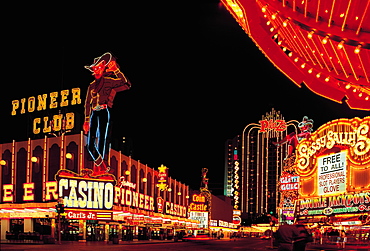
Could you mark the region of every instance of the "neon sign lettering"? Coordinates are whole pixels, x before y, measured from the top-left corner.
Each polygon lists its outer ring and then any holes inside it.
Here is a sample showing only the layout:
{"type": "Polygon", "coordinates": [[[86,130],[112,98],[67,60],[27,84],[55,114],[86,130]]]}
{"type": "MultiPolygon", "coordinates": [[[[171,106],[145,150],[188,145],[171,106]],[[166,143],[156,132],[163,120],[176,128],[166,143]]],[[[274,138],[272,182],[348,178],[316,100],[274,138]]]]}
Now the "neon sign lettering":
{"type": "MultiPolygon", "coordinates": [[[[23,201],[33,201],[34,199],[34,190],[35,188],[34,183],[23,183],[23,201]]],[[[3,187],[3,199],[2,197],[3,202],[13,202],[14,200],[14,184],[4,184],[3,187]]]]}
{"type": "Polygon", "coordinates": [[[196,194],[193,194],[192,198],[193,202],[206,202],[206,200],[204,196],[196,194]]]}
{"type": "Polygon", "coordinates": [[[346,151],[342,151],[342,152],[320,157],[317,158],[318,162],[318,195],[323,195],[342,192],[346,192],[346,151]]]}
{"type": "Polygon", "coordinates": [[[269,119],[271,120],[261,120],[259,121],[261,128],[259,131],[260,132],[267,132],[268,130],[272,130],[280,132],[284,131],[287,129],[287,125],[285,121],[285,120],[276,119],[278,120],[269,119]]]}
{"type": "Polygon", "coordinates": [[[157,211],[160,213],[164,212],[163,211],[163,203],[164,201],[162,197],[157,197],[157,211]]]}
{"type": "Polygon", "coordinates": [[[192,211],[207,211],[208,209],[207,210],[207,205],[203,204],[199,204],[191,203],[189,205],[189,210],[192,211]]]}
{"type": "Polygon", "coordinates": [[[189,205],[189,210],[192,211],[207,211],[208,209],[207,205],[205,204],[206,202],[206,197],[200,194],[193,194],[192,197],[192,201],[189,205]]]}
{"type": "Polygon", "coordinates": [[[136,184],[132,183],[133,182],[126,181],[124,176],[121,176],[119,180],[119,187],[121,188],[125,187],[134,189],[136,188],[136,184]]]}
{"type": "MultiPolygon", "coordinates": [[[[89,209],[108,210],[113,208],[113,204],[131,206],[150,211],[154,211],[154,198],[151,196],[143,194],[127,189],[118,186],[114,186],[114,181],[100,180],[88,180],[64,178],[60,178],[59,182],[55,181],[49,181],[45,183],[45,200],[48,201],[57,200],[59,196],[63,198],[63,202],[66,208],[75,209],[89,209]]],[[[3,184],[2,202],[14,202],[15,186],[14,184],[3,184]]],[[[23,196],[23,201],[34,201],[35,197],[34,193],[35,187],[35,183],[24,183],[23,186],[24,191],[23,196]]],[[[175,212],[176,216],[180,212],[182,213],[183,209],[179,210],[180,205],[170,205],[169,210],[175,212]]]]}
{"type": "MultiPolygon", "coordinates": [[[[51,92],[48,96],[48,94],[37,95],[37,99],[33,96],[12,101],[12,108],[11,115],[13,116],[17,115],[17,111],[21,114],[30,113],[37,111],[43,111],[48,109],[54,109],[60,107],[65,107],[71,105],[76,105],[81,104],[80,92],[80,88],[72,88],[71,91],[69,89],[60,91],[60,97],[58,92],[51,92]],[[58,97],[60,98],[58,103],[58,97]]],[[[47,116],[41,118],[39,117],[34,119],[32,123],[33,134],[47,133],[56,132],[63,130],[67,131],[73,129],[75,124],[75,117],[73,112],[68,112],[70,113],[52,115],[51,117],[47,116]]]]}
{"type": "Polygon", "coordinates": [[[62,130],[70,130],[74,128],[74,113],[70,113],[54,115],[53,116],[51,121],[49,121],[49,116],[43,117],[43,122],[41,122],[41,118],[35,118],[33,121],[33,132],[34,134],[38,134],[41,132],[41,128],[38,126],[41,124],[43,125],[42,133],[58,132],[62,130]]]}
{"type": "Polygon", "coordinates": [[[85,220],[95,220],[97,219],[97,215],[96,212],[92,212],[76,211],[67,211],[67,217],[68,219],[85,220]]]}
{"type": "Polygon", "coordinates": [[[317,131],[311,135],[311,138],[303,140],[297,147],[298,155],[296,163],[298,168],[302,170],[306,169],[311,163],[314,159],[312,156],[324,149],[331,149],[336,145],[341,145],[350,147],[351,149],[350,153],[357,157],[366,156],[366,154],[370,152],[370,118],[366,117],[363,121],[358,121],[358,118],[350,120],[346,119],[331,122],[323,126],[317,131]]]}
{"type": "Polygon", "coordinates": [[[112,209],[113,206],[114,186],[113,182],[99,181],[89,181],[63,178],[59,180],[59,196],[63,198],[65,207],[74,208],[101,209],[112,209]]]}
{"type": "Polygon", "coordinates": [[[165,213],[168,214],[184,217],[186,217],[187,213],[186,211],[186,207],[166,201],[165,204],[165,213]]]}
{"type": "Polygon", "coordinates": [[[239,207],[239,199],[240,191],[239,193],[240,188],[239,183],[239,168],[240,170],[239,163],[240,165],[239,161],[235,161],[234,164],[234,197],[234,209],[238,209],[239,207]]]}
{"type": "Polygon", "coordinates": [[[332,196],[315,198],[311,198],[303,199],[299,201],[300,205],[300,215],[316,215],[320,214],[329,215],[333,213],[342,213],[355,212],[370,211],[370,192],[362,192],[364,193],[346,194],[336,196],[332,196]]]}
{"type": "Polygon", "coordinates": [[[81,104],[80,92],[80,88],[72,88],[71,92],[69,90],[62,90],[60,93],[60,101],[58,104],[57,99],[59,95],[58,92],[51,92],[49,95],[50,99],[49,100],[49,105],[47,105],[47,101],[48,94],[37,95],[37,107],[36,104],[36,99],[34,96],[28,97],[26,103],[26,97],[19,100],[12,100],[12,108],[11,115],[14,116],[16,115],[19,108],[20,108],[20,114],[23,114],[27,112],[31,113],[35,111],[35,110],[39,111],[46,110],[48,106],[48,108],[52,109],[57,108],[59,103],[59,107],[65,107],[69,105],[74,105],[81,104]],[[67,99],[72,92],[72,96],[70,100],[67,99]]]}
{"type": "Polygon", "coordinates": [[[132,206],[151,211],[154,211],[154,198],[148,195],[146,195],[127,189],[121,188],[116,186],[114,189],[114,203],[120,205],[132,206]]]}
{"type": "Polygon", "coordinates": [[[286,184],[282,184],[280,188],[283,191],[294,190],[298,190],[299,188],[299,183],[290,183],[286,184]]]}
{"type": "Polygon", "coordinates": [[[280,190],[283,191],[298,190],[299,188],[299,176],[295,176],[290,174],[285,174],[284,176],[280,177],[280,190]]]}

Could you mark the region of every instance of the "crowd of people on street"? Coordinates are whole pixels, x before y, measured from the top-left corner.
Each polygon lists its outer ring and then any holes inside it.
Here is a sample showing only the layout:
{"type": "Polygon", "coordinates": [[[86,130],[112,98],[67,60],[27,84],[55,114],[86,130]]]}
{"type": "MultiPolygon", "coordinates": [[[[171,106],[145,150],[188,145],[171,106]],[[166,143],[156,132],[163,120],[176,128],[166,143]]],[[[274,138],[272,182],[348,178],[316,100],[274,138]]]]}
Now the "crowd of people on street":
{"type": "Polygon", "coordinates": [[[294,224],[290,225],[288,224],[284,224],[279,227],[276,233],[276,240],[278,244],[278,251],[304,251],[306,247],[307,243],[312,242],[318,244],[335,243],[337,248],[345,248],[347,241],[347,235],[344,229],[340,230],[332,228],[316,228],[308,231],[304,225],[298,224],[294,224]]]}

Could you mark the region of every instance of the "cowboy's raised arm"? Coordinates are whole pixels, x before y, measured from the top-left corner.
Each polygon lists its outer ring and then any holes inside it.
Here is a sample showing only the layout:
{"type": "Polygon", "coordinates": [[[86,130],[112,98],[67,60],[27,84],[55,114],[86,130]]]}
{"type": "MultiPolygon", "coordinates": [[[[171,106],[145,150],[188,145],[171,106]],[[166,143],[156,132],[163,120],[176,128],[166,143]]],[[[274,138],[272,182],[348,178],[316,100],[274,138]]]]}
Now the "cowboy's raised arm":
{"type": "Polygon", "coordinates": [[[127,78],[120,70],[118,67],[116,62],[115,61],[111,61],[108,65],[107,72],[111,71],[112,72],[114,73],[116,77],[115,79],[110,79],[114,81],[112,88],[117,92],[124,91],[122,90],[127,90],[131,88],[131,84],[129,80],[127,78]]]}
{"type": "Polygon", "coordinates": [[[115,70],[114,72],[117,81],[115,86],[113,87],[116,91],[117,92],[130,89],[131,88],[131,84],[130,82],[124,74],[117,68],[116,72],[115,70]]]}

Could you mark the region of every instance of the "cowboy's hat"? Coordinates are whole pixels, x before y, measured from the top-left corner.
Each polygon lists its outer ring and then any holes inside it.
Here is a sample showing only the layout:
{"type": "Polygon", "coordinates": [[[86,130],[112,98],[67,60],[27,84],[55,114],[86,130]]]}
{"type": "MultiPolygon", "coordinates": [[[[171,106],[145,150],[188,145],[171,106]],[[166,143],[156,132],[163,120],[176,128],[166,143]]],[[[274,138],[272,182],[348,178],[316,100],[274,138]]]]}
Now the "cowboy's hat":
{"type": "Polygon", "coordinates": [[[104,66],[107,66],[108,65],[110,61],[115,60],[115,59],[110,52],[108,52],[104,53],[102,56],[95,58],[94,57],[94,61],[93,64],[85,66],[83,66],[87,69],[91,71],[93,71],[92,68],[93,67],[96,65],[100,62],[104,60],[105,64],[104,66]]]}

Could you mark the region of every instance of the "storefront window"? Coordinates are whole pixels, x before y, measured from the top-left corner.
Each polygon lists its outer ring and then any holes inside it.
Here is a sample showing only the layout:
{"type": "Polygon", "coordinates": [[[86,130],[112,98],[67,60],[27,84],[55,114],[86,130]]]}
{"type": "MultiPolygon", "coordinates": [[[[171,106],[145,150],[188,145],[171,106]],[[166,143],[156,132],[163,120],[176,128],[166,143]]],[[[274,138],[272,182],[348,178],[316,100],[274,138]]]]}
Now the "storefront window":
{"type": "Polygon", "coordinates": [[[139,227],[138,230],[138,240],[148,240],[149,238],[149,233],[148,228],[144,227],[139,227]]]}
{"type": "Polygon", "coordinates": [[[98,221],[91,220],[87,220],[86,225],[86,240],[89,241],[104,241],[105,239],[105,225],[101,224],[98,224],[98,221]]]}
{"type": "Polygon", "coordinates": [[[23,233],[24,231],[24,220],[22,219],[11,219],[10,222],[10,232],[13,233],[17,234],[19,233],[23,233]]]}
{"type": "Polygon", "coordinates": [[[118,236],[119,232],[119,226],[117,225],[109,225],[109,241],[113,241],[113,238],[117,236],[118,236]]]}
{"type": "Polygon", "coordinates": [[[36,232],[42,235],[51,235],[51,219],[49,218],[40,218],[36,219],[33,219],[34,232],[36,232]]]}
{"type": "Polygon", "coordinates": [[[62,240],[75,241],[79,240],[78,239],[79,231],[79,220],[65,220],[63,221],[62,232],[62,240]]]}
{"type": "Polygon", "coordinates": [[[135,227],[129,226],[123,226],[122,229],[122,240],[126,241],[130,241],[133,240],[133,235],[134,231],[133,228],[135,227]]]}

